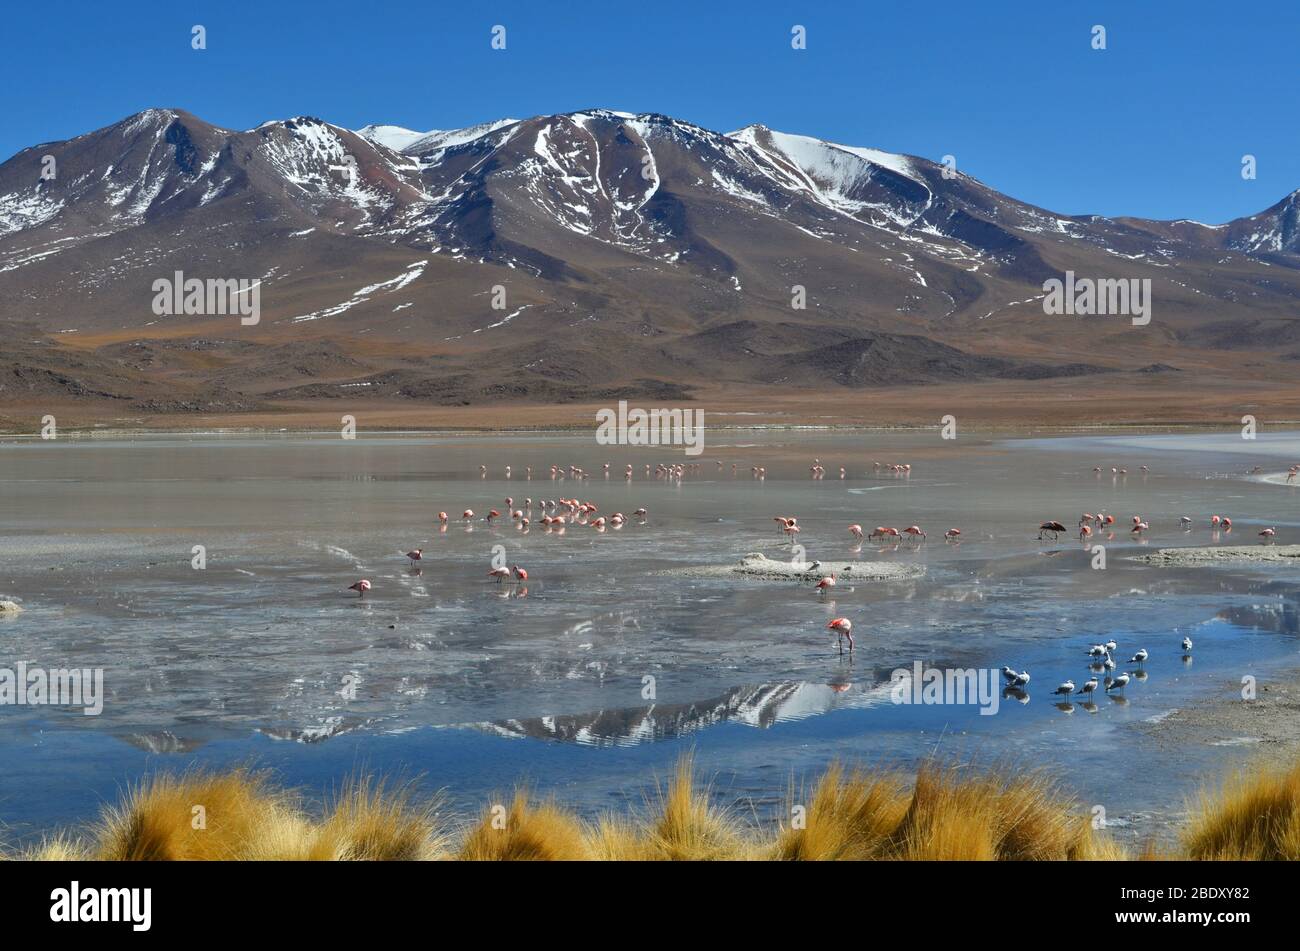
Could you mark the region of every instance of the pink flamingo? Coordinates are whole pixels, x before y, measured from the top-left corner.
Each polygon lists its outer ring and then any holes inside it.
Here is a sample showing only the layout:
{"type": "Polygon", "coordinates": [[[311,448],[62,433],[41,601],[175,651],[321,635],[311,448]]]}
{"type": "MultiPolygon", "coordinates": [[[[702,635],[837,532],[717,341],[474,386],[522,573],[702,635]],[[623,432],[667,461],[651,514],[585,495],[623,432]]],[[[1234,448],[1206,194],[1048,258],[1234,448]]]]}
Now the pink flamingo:
{"type": "Polygon", "coordinates": [[[1149,529],[1149,524],[1143,521],[1140,521],[1135,524],[1131,530],[1131,534],[1137,535],[1149,529]]]}
{"type": "Polygon", "coordinates": [[[445,525],[448,520],[448,514],[444,511],[439,511],[438,516],[439,522],[445,525]]]}
{"type": "Polygon", "coordinates": [[[412,565],[421,560],[423,550],[422,548],[418,548],[406,553],[406,557],[410,560],[412,565]]]}
{"type": "Polygon", "coordinates": [[[516,580],[520,582],[526,582],[528,579],[528,571],[517,565],[513,565],[511,570],[516,580]]]}
{"type": "Polygon", "coordinates": [[[828,589],[834,587],[836,584],[836,579],[833,572],[831,575],[824,577],[817,583],[816,588],[823,593],[828,589]]]}
{"type": "Polygon", "coordinates": [[[855,539],[860,540],[863,538],[863,532],[862,527],[858,524],[853,524],[848,527],[848,530],[855,539]]]}
{"type": "Polygon", "coordinates": [[[1269,527],[1257,533],[1267,541],[1273,539],[1276,534],[1275,528],[1269,527]]]}
{"type": "Polygon", "coordinates": [[[370,581],[366,579],[362,579],[349,586],[349,590],[355,590],[359,592],[359,598],[363,598],[366,592],[370,590],[372,586],[370,581]]]}
{"type": "Polygon", "coordinates": [[[462,517],[463,520],[468,521],[474,517],[474,513],[472,509],[466,509],[463,514],[462,517]]]}
{"type": "Polygon", "coordinates": [[[900,533],[896,528],[890,527],[878,526],[868,537],[870,538],[879,537],[883,539],[887,537],[892,537],[896,538],[900,537],[900,533]]]}
{"type": "Polygon", "coordinates": [[[925,539],[927,534],[916,525],[912,525],[903,530],[905,534],[915,538],[925,539]]]}
{"type": "Polygon", "coordinates": [[[842,653],[842,642],[844,638],[848,639],[850,652],[854,647],[854,640],[852,634],[852,622],[847,618],[842,617],[833,619],[828,623],[827,628],[837,633],[837,641],[841,646],[842,653]]]}
{"type": "Polygon", "coordinates": [[[961,530],[957,528],[951,528],[945,532],[945,538],[949,540],[959,540],[961,535],[961,530]]]}
{"type": "Polygon", "coordinates": [[[488,576],[495,578],[498,584],[502,582],[503,579],[510,576],[510,570],[504,567],[500,567],[498,568],[493,568],[488,572],[488,576]]]}
{"type": "Polygon", "coordinates": [[[1092,534],[1092,528],[1085,524],[1080,526],[1079,538],[1082,540],[1091,536],[1092,534]]]}

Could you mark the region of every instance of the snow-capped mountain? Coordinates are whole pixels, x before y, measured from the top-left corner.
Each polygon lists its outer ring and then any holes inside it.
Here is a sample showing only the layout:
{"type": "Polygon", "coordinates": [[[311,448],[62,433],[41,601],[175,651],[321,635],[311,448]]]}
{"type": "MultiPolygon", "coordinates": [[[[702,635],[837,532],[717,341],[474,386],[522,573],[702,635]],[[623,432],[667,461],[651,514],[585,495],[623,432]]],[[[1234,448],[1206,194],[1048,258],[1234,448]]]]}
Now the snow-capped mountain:
{"type": "MultiPolygon", "coordinates": [[[[140,400],[140,387],[117,380],[174,380],[180,407],[348,395],[455,402],[495,399],[572,399],[619,392],[683,393],[703,381],[792,387],[1059,376],[1170,365],[1170,348],[1259,348],[1278,358],[1300,355],[1300,192],[1256,215],[1220,225],[1063,215],[1020,202],[931,160],[751,126],[725,134],[663,115],[593,110],[424,132],[378,124],[354,131],[303,116],[239,131],[220,128],[179,110],[151,109],[75,139],[27,148],[0,165],[0,317],[48,334],[112,335],[80,389],[140,400]],[[256,280],[262,297],[260,327],[200,361],[176,351],[182,338],[229,339],[228,319],[160,316],[151,307],[153,282],[179,272],[199,278],[256,280]],[[1156,321],[1142,332],[1124,322],[1044,320],[1043,283],[1068,271],[1095,278],[1151,279],[1156,321]],[[335,343],[359,335],[376,345],[364,358],[335,343]],[[491,304],[497,285],[506,289],[505,307],[491,304]],[[1098,348],[1098,333],[1120,345],[1098,348]]],[[[35,371],[0,388],[69,388],[59,348],[30,342],[35,371]]]]}

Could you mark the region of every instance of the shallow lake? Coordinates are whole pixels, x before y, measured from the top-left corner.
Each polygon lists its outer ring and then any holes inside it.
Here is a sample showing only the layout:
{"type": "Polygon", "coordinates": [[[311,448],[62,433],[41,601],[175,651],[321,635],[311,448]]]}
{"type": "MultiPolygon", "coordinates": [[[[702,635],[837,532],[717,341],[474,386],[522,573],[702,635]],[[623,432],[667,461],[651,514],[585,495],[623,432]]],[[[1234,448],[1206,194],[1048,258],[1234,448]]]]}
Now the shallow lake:
{"type": "Polygon", "coordinates": [[[1170,569],[1132,561],[1139,550],[1212,543],[1209,515],[1230,514],[1235,526],[1218,544],[1255,544],[1260,527],[1277,527],[1279,543],[1300,542],[1300,495],[1277,477],[1300,458],[1300,434],[1090,435],[941,439],[939,432],[737,431],[710,434],[704,454],[598,446],[590,435],[65,438],[0,442],[0,598],[19,602],[23,613],[0,619],[0,668],[103,668],[103,713],[32,704],[0,706],[0,818],[9,841],[88,816],[149,770],[253,763],[274,768],[285,782],[324,796],[358,770],[404,775],[470,809],[524,782],[587,813],[639,807],[687,751],[719,800],[771,819],[791,789],[833,760],[910,767],[929,756],[1008,769],[1048,768],[1077,796],[1136,833],[1158,828],[1198,784],[1248,755],[1248,745],[1170,751],[1150,745],[1134,726],[1242,678],[1285,675],[1296,662],[1300,569],[1284,567],[1170,569]],[[826,597],[797,582],[689,576],[676,568],[736,562],[748,552],[794,557],[772,518],[797,515],[806,557],[827,567],[879,559],[923,566],[920,578],[894,583],[841,583],[826,597]],[[924,667],[1030,670],[1026,697],[1002,696],[992,716],[975,704],[894,704],[891,671],[924,667]],[[1049,693],[1064,678],[1087,679],[1086,648],[1112,636],[1121,665],[1140,646],[1152,656],[1125,692],[1060,709],[1049,693]],[[543,530],[541,499],[589,499],[605,514],[649,510],[619,529],[543,530]],[[1101,510],[1117,516],[1104,571],[1074,534],[1040,542],[1038,523],[1101,510]],[[924,527],[926,541],[857,545],[848,524],[924,527]],[[486,576],[496,547],[530,573],[527,584],[497,584],[486,576]],[[836,615],[853,618],[856,650],[841,654],[825,623],[836,615]],[[527,532],[511,522],[505,498],[533,503],[527,532]],[[655,474],[659,463],[696,465],[678,479],[655,474]],[[551,477],[551,465],[583,467],[587,478],[551,477]],[[1152,525],[1145,540],[1128,536],[1134,513],[1152,525]],[[364,599],[346,588],[362,576],[374,584],[364,599]],[[1190,659],[1178,647],[1185,633],[1197,643],[1190,659]],[[402,553],[424,547],[418,570],[402,553]],[[911,463],[906,475],[872,463],[911,463]],[[961,528],[959,545],[943,540],[947,528],[961,528]]]}

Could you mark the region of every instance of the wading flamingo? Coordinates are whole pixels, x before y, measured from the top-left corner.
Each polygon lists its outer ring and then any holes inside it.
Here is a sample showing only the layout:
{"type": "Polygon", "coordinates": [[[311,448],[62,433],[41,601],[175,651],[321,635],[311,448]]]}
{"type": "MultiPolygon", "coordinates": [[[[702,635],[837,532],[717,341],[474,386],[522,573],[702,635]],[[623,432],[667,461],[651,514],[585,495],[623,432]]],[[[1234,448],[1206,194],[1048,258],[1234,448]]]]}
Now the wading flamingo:
{"type": "Polygon", "coordinates": [[[423,549],[419,548],[406,552],[406,554],[412,565],[421,560],[423,549]]]}
{"type": "Polygon", "coordinates": [[[365,593],[370,590],[372,586],[370,581],[366,579],[362,579],[349,586],[349,590],[355,590],[359,592],[359,597],[364,597],[365,593]]]}
{"type": "Polygon", "coordinates": [[[850,651],[854,649],[854,640],[852,634],[852,622],[847,618],[842,617],[833,619],[828,623],[827,628],[837,633],[837,644],[839,644],[842,652],[842,640],[847,637],[850,651]]]}

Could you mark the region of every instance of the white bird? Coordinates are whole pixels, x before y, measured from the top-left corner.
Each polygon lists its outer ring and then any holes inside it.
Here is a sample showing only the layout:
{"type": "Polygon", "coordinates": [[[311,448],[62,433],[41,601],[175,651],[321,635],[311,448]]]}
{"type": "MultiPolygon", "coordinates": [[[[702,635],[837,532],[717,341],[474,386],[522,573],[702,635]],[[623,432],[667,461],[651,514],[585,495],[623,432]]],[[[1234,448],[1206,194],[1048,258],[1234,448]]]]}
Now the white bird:
{"type": "Polygon", "coordinates": [[[1017,674],[1013,684],[1016,687],[1023,687],[1029,683],[1031,678],[1028,670],[1017,674]]]}
{"type": "Polygon", "coordinates": [[[1056,695],[1065,695],[1067,696],[1073,693],[1075,689],[1075,685],[1073,680],[1067,679],[1066,681],[1060,684],[1053,693],[1056,695]]]}
{"type": "Polygon", "coordinates": [[[1189,636],[1184,636],[1182,640],[1182,649],[1189,652],[1192,650],[1193,644],[1192,640],[1189,636]]]}
{"type": "Polygon", "coordinates": [[[1108,652],[1113,651],[1117,649],[1117,642],[1113,639],[1109,639],[1104,645],[1108,652]]]}
{"type": "Polygon", "coordinates": [[[1090,697],[1098,685],[1098,681],[1095,677],[1091,677],[1088,681],[1084,683],[1078,692],[1082,694],[1088,694],[1090,697]]]}
{"type": "Polygon", "coordinates": [[[1116,663],[1110,655],[1108,654],[1102,666],[1106,671],[1114,670],[1116,667],[1116,663]]]}
{"type": "Polygon", "coordinates": [[[1146,649],[1139,649],[1130,660],[1131,663],[1143,664],[1149,655],[1146,649]]]}
{"type": "Polygon", "coordinates": [[[1105,645],[1098,644],[1091,647],[1088,654],[1093,657],[1100,657],[1106,654],[1107,652],[1105,645]]]}
{"type": "Polygon", "coordinates": [[[1113,689],[1118,689],[1122,691],[1130,679],[1130,675],[1126,672],[1121,674],[1108,683],[1105,688],[1108,692],[1113,689]]]}
{"type": "Polygon", "coordinates": [[[1008,683],[1014,683],[1018,675],[1014,669],[1008,666],[1004,666],[1002,669],[1002,674],[1008,683]]]}

